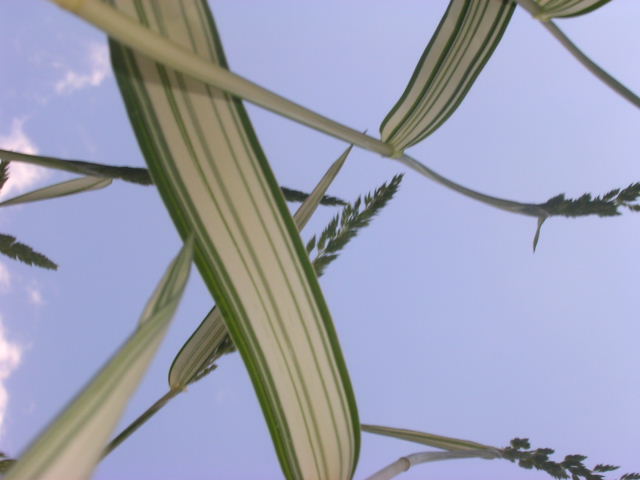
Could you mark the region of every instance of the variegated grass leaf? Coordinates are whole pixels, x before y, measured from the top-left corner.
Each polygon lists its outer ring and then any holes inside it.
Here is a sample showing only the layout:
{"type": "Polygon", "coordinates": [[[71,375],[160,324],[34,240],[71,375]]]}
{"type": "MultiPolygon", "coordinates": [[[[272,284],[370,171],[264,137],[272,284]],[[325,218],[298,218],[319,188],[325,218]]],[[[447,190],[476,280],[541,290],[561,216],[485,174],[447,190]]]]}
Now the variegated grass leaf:
{"type": "MultiPolygon", "coordinates": [[[[227,331],[220,313],[218,309],[214,307],[205,318],[198,328],[187,341],[173,361],[169,374],[169,380],[170,390],[150,407],[119,434],[109,445],[105,453],[106,455],[113,450],[163,407],[175,396],[184,390],[186,386],[199,380],[217,368],[216,361],[224,355],[236,351],[235,347],[227,331]]],[[[338,162],[344,161],[340,157],[330,169],[314,191],[317,197],[319,188],[333,170],[335,175],[337,171],[338,162]]],[[[304,210],[302,206],[293,217],[299,228],[303,228],[304,210]]]]}
{"type": "MultiPolygon", "coordinates": [[[[173,389],[181,389],[203,377],[215,368],[214,362],[224,354],[235,351],[235,346],[230,338],[222,317],[215,305],[177,354],[169,370],[169,386],[173,389]]],[[[350,145],[330,167],[315,187],[311,194],[306,197],[302,205],[298,208],[293,217],[296,227],[299,231],[303,229],[313,214],[328,188],[337,175],[344,164],[352,148],[350,145]]]]}
{"type": "Polygon", "coordinates": [[[541,20],[546,21],[551,18],[559,18],[579,16],[590,12],[608,3],[611,0],[535,0],[540,7],[542,14],[536,17],[541,20]]]}
{"type": "MultiPolygon", "coordinates": [[[[233,340],[243,358],[258,397],[286,478],[349,478],[355,467],[359,449],[359,423],[353,393],[329,312],[292,219],[244,109],[239,100],[192,77],[188,77],[112,40],[110,44],[113,68],[135,133],[156,185],[181,235],[194,234],[197,266],[220,309],[233,340]]],[[[216,64],[228,77],[223,51],[206,1],[163,2],[118,0],[115,4],[124,13],[116,22],[127,43],[140,44],[136,32],[156,32],[154,39],[169,39],[183,58],[194,58],[208,68],[216,64]]],[[[106,6],[87,0],[79,6],[106,6]]],[[[109,15],[115,11],[107,6],[102,11],[109,15]]]]}
{"type": "Polygon", "coordinates": [[[193,254],[193,240],[189,238],[164,275],[143,312],[137,329],[126,342],[84,389],[54,421],[27,449],[10,469],[7,480],[31,480],[88,479],[102,455],[103,449],[125,408],[130,397],[135,391],[162,341],[182,295],[188,278],[193,254]]]}
{"type": "Polygon", "coordinates": [[[515,8],[515,3],[508,0],[451,0],[445,14],[421,57],[405,90],[400,99],[390,111],[380,126],[381,140],[394,146],[396,151],[401,152],[406,148],[417,143],[435,131],[459,106],[498,44],[515,8]]]}
{"type": "Polygon", "coordinates": [[[17,196],[7,200],[0,202],[0,207],[51,199],[104,188],[111,184],[112,180],[108,178],[90,177],[79,178],[63,182],[32,191],[22,195],[17,196]]]}

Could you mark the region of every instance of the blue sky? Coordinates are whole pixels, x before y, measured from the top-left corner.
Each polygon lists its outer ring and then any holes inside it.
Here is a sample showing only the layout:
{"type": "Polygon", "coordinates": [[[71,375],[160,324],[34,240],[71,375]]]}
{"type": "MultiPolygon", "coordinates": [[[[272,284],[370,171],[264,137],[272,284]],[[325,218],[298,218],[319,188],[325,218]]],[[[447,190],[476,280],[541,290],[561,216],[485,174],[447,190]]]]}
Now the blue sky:
{"type": "MultiPolygon", "coordinates": [[[[637,242],[640,217],[629,212],[618,218],[550,219],[544,226],[537,253],[530,253],[535,221],[477,204],[408,171],[396,199],[346,250],[321,280],[343,347],[363,422],[416,429],[502,446],[515,436],[531,438],[533,445],[588,455],[591,462],[622,465],[621,471],[640,471],[637,449],[640,439],[638,348],[637,242]]],[[[105,190],[0,211],[0,230],[48,254],[61,268],[53,273],[0,258],[0,449],[14,456],[48,423],[130,333],[152,289],[179,246],[179,239],[155,190],[116,182],[105,190]]],[[[408,152],[440,173],[467,186],[505,198],[540,203],[561,192],[574,197],[586,192],[601,193],[640,180],[638,111],[590,75],[526,13],[517,11],[498,49],[458,111],[439,131],[408,152]]],[[[320,113],[372,134],[401,93],[447,2],[375,2],[215,1],[213,10],[232,70],[320,113]]],[[[144,165],[110,70],[104,35],[46,2],[0,2],[0,23],[5,41],[0,51],[0,148],[120,165],[144,165]]],[[[222,359],[218,370],[179,397],[100,466],[95,479],[172,478],[281,478],[279,467],[248,377],[237,355],[222,359]]],[[[632,90],[640,91],[639,45],[636,26],[640,5],[632,0],[618,0],[584,17],[557,22],[579,46],[632,90]]],[[[345,144],[250,105],[251,117],[280,184],[310,190],[345,144]]],[[[123,426],[166,391],[166,374],[172,358],[213,303],[196,272],[157,359],[127,411],[123,426]]],[[[356,148],[330,192],[350,200],[405,170],[404,166],[356,148]]],[[[525,471],[503,461],[461,460],[421,466],[399,478],[483,479],[546,478],[546,474],[525,471]]],[[[421,446],[364,435],[357,478],[363,478],[401,455],[421,451],[421,446]]],[[[65,174],[13,165],[5,197],[70,177],[65,174]]],[[[303,232],[305,238],[320,230],[335,212],[325,207],[303,232]]]]}

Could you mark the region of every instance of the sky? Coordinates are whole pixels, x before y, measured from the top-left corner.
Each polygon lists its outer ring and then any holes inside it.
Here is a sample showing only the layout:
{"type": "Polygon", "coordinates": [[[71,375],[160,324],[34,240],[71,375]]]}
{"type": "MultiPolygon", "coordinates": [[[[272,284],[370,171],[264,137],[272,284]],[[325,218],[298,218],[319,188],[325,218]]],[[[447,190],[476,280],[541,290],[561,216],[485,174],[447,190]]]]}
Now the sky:
{"type": "MultiPolygon", "coordinates": [[[[640,443],[640,364],[637,287],[639,215],[628,212],[617,218],[550,219],[545,223],[536,254],[530,249],[536,220],[500,211],[448,191],[389,159],[356,148],[329,192],[351,201],[402,171],[406,176],[394,201],[355,239],[321,279],[348,366],[362,421],[463,438],[501,447],[515,437],[529,437],[534,447],[554,447],[559,457],[576,452],[590,457],[588,462],[621,465],[621,472],[640,471],[637,447],[640,443]]],[[[43,429],[129,335],[157,281],[181,243],[155,189],[117,182],[103,190],[0,211],[0,233],[14,235],[61,265],[54,273],[0,258],[0,450],[14,457],[43,429]]],[[[528,13],[517,10],[495,54],[458,110],[438,131],[407,152],[450,179],[483,192],[519,201],[542,202],[562,192],[574,198],[585,192],[600,194],[639,180],[639,111],[587,73],[528,13]]],[[[317,112],[375,136],[382,119],[401,94],[448,2],[434,1],[271,2],[219,0],[211,5],[232,70],[317,112]]],[[[1,1],[0,148],[117,165],[144,166],[110,68],[105,36],[44,0],[1,1]]],[[[180,478],[281,479],[279,466],[252,387],[238,354],[220,360],[219,369],[178,397],[99,466],[94,479],[180,478]]],[[[345,147],[344,143],[250,105],[248,111],[280,184],[309,191],[345,147]]],[[[640,92],[640,44],[636,27],[640,4],[633,0],[617,0],[586,16],[556,22],[591,57],[635,92],[640,92]]],[[[213,303],[195,269],[164,345],[121,422],[123,427],[166,391],[170,362],[213,303]]],[[[399,479],[545,479],[546,473],[526,471],[505,461],[477,459],[420,465],[399,479]]],[[[364,478],[400,456],[424,450],[420,445],[363,434],[357,478],[364,478]]],[[[66,179],[72,175],[14,164],[2,198],[66,179]]],[[[302,234],[305,239],[322,229],[337,210],[323,207],[302,234]]]]}

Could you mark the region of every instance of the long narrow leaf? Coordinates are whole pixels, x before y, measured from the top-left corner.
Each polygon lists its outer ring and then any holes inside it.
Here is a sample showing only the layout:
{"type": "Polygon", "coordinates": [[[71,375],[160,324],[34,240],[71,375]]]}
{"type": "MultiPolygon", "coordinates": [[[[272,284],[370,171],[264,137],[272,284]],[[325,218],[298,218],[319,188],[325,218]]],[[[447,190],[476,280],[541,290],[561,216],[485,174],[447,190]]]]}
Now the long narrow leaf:
{"type": "Polygon", "coordinates": [[[50,199],[104,188],[112,183],[111,179],[92,177],[83,177],[63,182],[46,187],[0,202],[0,206],[8,206],[50,199]]]}
{"type": "MultiPolygon", "coordinates": [[[[214,306],[180,350],[174,359],[170,368],[168,379],[171,389],[181,389],[205,375],[213,368],[214,363],[219,357],[228,352],[235,349],[232,342],[219,310],[214,306]]],[[[298,230],[302,230],[319,204],[329,186],[340,170],[351,150],[351,145],[331,166],[311,193],[295,213],[293,218],[298,230]]]]}
{"type": "Polygon", "coordinates": [[[499,450],[493,447],[475,442],[411,430],[374,425],[361,424],[362,431],[374,434],[392,437],[425,445],[436,448],[452,451],[468,450],[473,451],[485,450],[489,453],[494,453],[499,457],[499,450]]]}
{"type": "Polygon", "coordinates": [[[193,252],[193,242],[189,239],[169,268],[156,289],[142,315],[139,326],[135,332],[87,386],[25,452],[11,469],[6,480],[61,480],[88,479],[100,457],[130,397],[135,391],[163,338],[181,297],[188,278],[193,252]]]}
{"type": "Polygon", "coordinates": [[[554,17],[570,17],[582,15],[590,12],[608,3],[611,0],[535,0],[536,2],[541,8],[544,17],[543,20],[554,17]]]}
{"type": "Polygon", "coordinates": [[[32,155],[4,150],[0,150],[0,159],[7,161],[13,161],[31,164],[89,176],[115,179],[119,179],[130,182],[144,185],[148,185],[152,183],[147,170],[143,168],[120,166],[114,166],[76,160],[70,160],[38,155],[32,155]]]}
{"type": "Polygon", "coordinates": [[[452,0],[434,35],[430,41],[416,67],[405,92],[381,124],[380,130],[382,140],[393,145],[399,153],[407,147],[417,143],[432,133],[452,114],[462,101],[498,44],[515,8],[515,3],[509,0],[452,0]]]}
{"type": "MultiPolygon", "coordinates": [[[[186,77],[112,41],[112,61],[128,112],[153,178],[181,234],[193,232],[196,242],[196,262],[225,319],[228,329],[246,364],[267,421],[283,469],[287,478],[349,478],[354,470],[359,447],[359,431],[354,399],[346,370],[328,311],[302,243],[242,105],[239,101],[195,79],[186,77]]],[[[123,1],[115,2],[124,13],[204,59],[226,66],[221,47],[206,2],[193,0],[177,2],[123,1]]]]}

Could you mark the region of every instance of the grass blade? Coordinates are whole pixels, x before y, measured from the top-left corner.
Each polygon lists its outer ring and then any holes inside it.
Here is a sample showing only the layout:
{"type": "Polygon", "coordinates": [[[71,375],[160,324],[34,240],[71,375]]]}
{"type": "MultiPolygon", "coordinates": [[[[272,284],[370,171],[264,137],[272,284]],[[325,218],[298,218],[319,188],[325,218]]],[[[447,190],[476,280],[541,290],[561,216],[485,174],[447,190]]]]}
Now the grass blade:
{"type": "Polygon", "coordinates": [[[608,3],[611,0],[535,0],[537,4],[541,7],[541,14],[538,18],[544,21],[556,17],[572,17],[582,15],[590,12],[608,3]]]}
{"type": "Polygon", "coordinates": [[[143,313],[139,326],[135,332],[87,386],[34,442],[11,468],[7,480],[32,480],[87,479],[101,457],[102,452],[130,397],[136,389],[164,336],[184,290],[188,277],[193,251],[193,242],[188,239],[180,253],[172,263],[156,289],[143,313]]]}
{"type": "Polygon", "coordinates": [[[471,441],[437,435],[413,430],[395,428],[383,426],[362,424],[361,427],[362,431],[374,434],[396,438],[445,450],[454,451],[468,450],[473,451],[485,450],[489,453],[495,453],[499,455],[499,450],[490,446],[471,441]]]}
{"type": "MultiPolygon", "coordinates": [[[[168,381],[171,389],[181,389],[205,376],[213,369],[216,361],[223,355],[235,350],[234,346],[219,310],[214,306],[205,318],[176,355],[169,370],[168,381]]],[[[312,192],[294,214],[294,221],[298,230],[302,230],[319,204],[329,186],[340,170],[351,150],[351,145],[330,167],[312,192]]]]}
{"type": "MultiPolygon", "coordinates": [[[[360,449],[357,414],[349,380],[326,304],[294,224],[240,101],[195,79],[182,75],[112,41],[112,61],[125,103],[149,169],[181,235],[195,234],[196,262],[225,319],[228,328],[250,374],[285,475],[289,478],[350,478],[360,449]]],[[[116,1],[118,9],[198,57],[227,67],[206,1],[160,2],[116,1]]]]}
{"type": "Polygon", "coordinates": [[[143,168],[120,166],[112,166],[76,160],[69,160],[46,156],[32,155],[4,150],[0,150],[0,158],[6,161],[13,161],[26,163],[94,177],[118,179],[143,185],[150,185],[152,182],[147,170],[143,168]]]}
{"type": "Polygon", "coordinates": [[[462,101],[498,44],[515,8],[515,3],[507,0],[452,0],[434,35],[422,55],[402,96],[381,124],[380,130],[382,141],[391,144],[399,151],[417,143],[435,131],[456,109],[462,101]]]}
{"type": "Polygon", "coordinates": [[[111,179],[92,177],[84,177],[63,182],[46,187],[0,202],[0,207],[32,202],[50,199],[104,188],[108,186],[112,183],[111,179]]]}
{"type": "MultiPolygon", "coordinates": [[[[70,172],[104,178],[117,179],[142,185],[152,185],[153,181],[146,168],[107,165],[75,160],[69,160],[52,157],[40,156],[8,151],[0,149],[0,157],[8,160],[1,165],[5,165],[10,161],[16,161],[55,169],[70,172]]],[[[308,193],[282,186],[281,189],[286,200],[290,202],[302,202],[308,197],[308,193]]],[[[331,196],[325,195],[320,203],[327,206],[337,206],[347,204],[344,200],[331,196]]],[[[0,190],[4,183],[0,181],[0,190]]]]}

